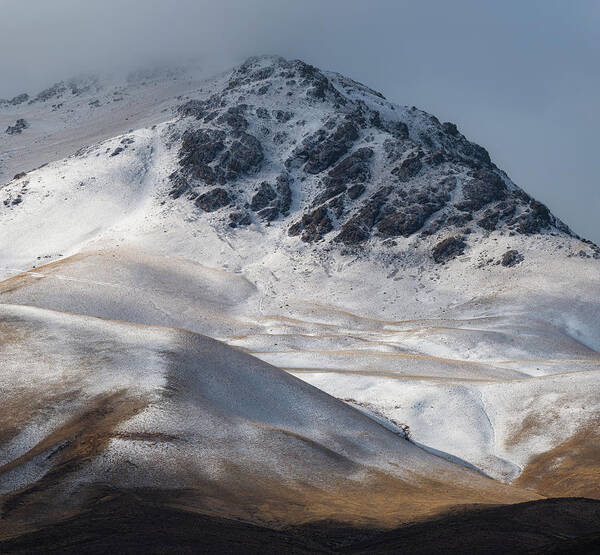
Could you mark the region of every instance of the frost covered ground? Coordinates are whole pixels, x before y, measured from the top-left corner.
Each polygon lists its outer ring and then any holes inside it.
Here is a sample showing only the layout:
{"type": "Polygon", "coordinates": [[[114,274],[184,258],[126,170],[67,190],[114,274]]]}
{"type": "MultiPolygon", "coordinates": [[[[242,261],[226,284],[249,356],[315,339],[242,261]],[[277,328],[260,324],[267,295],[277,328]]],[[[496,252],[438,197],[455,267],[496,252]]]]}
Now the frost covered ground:
{"type": "MultiPolygon", "coordinates": [[[[189,99],[206,100],[231,85],[230,73],[201,83],[184,76],[101,88],[58,99],[0,107],[0,127],[25,117],[30,126],[18,135],[0,135],[0,239],[1,389],[3,403],[36,398],[37,412],[15,416],[14,433],[0,444],[2,494],[11,495],[53,473],[53,454],[66,436],[43,443],[93,402],[111,402],[102,445],[85,459],[85,469],[68,475],[69,488],[95,480],[121,487],[193,488],[194,483],[213,483],[212,501],[196,502],[221,514],[296,522],[332,516],[322,508],[332,503],[340,518],[359,519],[358,501],[373,479],[373,491],[387,483],[400,503],[403,490],[409,507],[385,520],[377,494],[367,514],[388,524],[460,503],[505,501],[537,497],[487,479],[518,483],[544,494],[552,477],[565,486],[551,494],[599,496],[597,481],[589,479],[590,446],[597,440],[600,406],[600,263],[595,249],[548,216],[548,230],[516,234],[503,224],[490,231],[471,223],[439,223],[424,233],[379,240],[376,230],[359,246],[341,247],[329,238],[345,225],[333,215],[324,240],[311,242],[289,234],[289,221],[282,216],[269,221],[255,215],[243,226],[229,227],[230,205],[206,212],[194,201],[205,189],[173,196],[173,174],[180,170],[180,139],[190,122],[175,109],[189,99]],[[303,509],[256,508],[257,489],[230,502],[229,493],[240,479],[270,480],[267,490],[282,503],[299,494],[303,509]],[[441,264],[432,259],[432,247],[442,238],[460,233],[468,238],[468,247],[441,264]],[[523,258],[512,266],[499,263],[513,249],[523,258]],[[333,500],[328,484],[341,484],[347,495],[333,500]],[[195,334],[203,334],[229,344],[233,349],[195,334]],[[288,371],[283,373],[239,351],[288,371]],[[400,430],[409,429],[410,443],[400,430]]],[[[236,211],[248,206],[259,183],[283,172],[280,160],[323,124],[339,98],[314,104],[286,93],[297,85],[283,83],[277,90],[252,96],[250,85],[219,110],[243,101],[296,115],[290,122],[269,119],[261,132],[252,119],[248,129],[263,139],[264,162],[259,171],[234,179],[236,211]],[[281,132],[280,145],[269,141],[281,132]]],[[[383,118],[407,119],[411,136],[430,131],[421,115],[383,100],[365,87],[332,73],[326,76],[345,99],[379,107],[383,118]]],[[[320,181],[292,167],[291,220],[298,219],[319,191],[320,181]]],[[[376,192],[386,178],[383,130],[367,127],[359,136],[376,151],[366,194],[376,192]]],[[[452,162],[459,186],[449,202],[460,202],[467,170],[452,162]]],[[[444,205],[440,213],[450,219],[454,205],[444,205]]],[[[262,71],[274,61],[270,58],[258,63],[262,71]]],[[[517,188],[505,178],[510,195],[517,188]]]]}

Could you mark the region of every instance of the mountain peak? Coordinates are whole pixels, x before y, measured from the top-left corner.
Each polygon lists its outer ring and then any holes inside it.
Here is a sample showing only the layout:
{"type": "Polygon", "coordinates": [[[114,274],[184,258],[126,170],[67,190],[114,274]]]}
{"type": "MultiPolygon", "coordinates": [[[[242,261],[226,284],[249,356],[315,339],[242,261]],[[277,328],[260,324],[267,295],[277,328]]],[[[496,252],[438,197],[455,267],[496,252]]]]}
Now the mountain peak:
{"type": "Polygon", "coordinates": [[[390,103],[380,93],[343,76],[321,70],[305,62],[273,56],[252,57],[231,71],[206,100],[191,99],[180,106],[178,167],[171,175],[173,199],[184,196],[206,212],[223,214],[225,224],[234,227],[265,223],[283,225],[290,236],[297,236],[307,243],[320,242],[354,248],[368,244],[456,235],[467,246],[469,234],[497,232],[526,235],[544,233],[572,234],[569,229],[540,203],[530,197],[493,164],[487,151],[462,135],[455,124],[441,121],[424,111],[390,103]]]}

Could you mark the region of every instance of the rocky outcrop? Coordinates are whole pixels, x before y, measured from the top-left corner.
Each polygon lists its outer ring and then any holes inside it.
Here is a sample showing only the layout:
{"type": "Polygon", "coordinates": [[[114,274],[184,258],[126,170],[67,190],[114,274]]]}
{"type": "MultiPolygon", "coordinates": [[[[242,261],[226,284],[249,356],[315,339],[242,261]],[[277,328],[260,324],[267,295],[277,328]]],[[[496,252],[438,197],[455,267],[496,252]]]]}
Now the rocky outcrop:
{"type": "Polygon", "coordinates": [[[12,126],[8,126],[4,133],[11,135],[21,134],[23,130],[28,128],[29,126],[25,119],[20,118],[16,120],[16,123],[12,126]]]}
{"type": "Polygon", "coordinates": [[[450,236],[437,243],[432,250],[432,257],[437,264],[444,263],[458,256],[463,254],[467,245],[463,237],[457,236],[450,236]]]}
{"type": "Polygon", "coordinates": [[[302,216],[301,220],[292,225],[287,232],[291,236],[301,235],[301,239],[306,242],[313,242],[322,239],[324,235],[333,229],[332,222],[326,207],[321,206],[313,211],[302,216]]]}
{"type": "Polygon", "coordinates": [[[276,219],[281,215],[288,215],[291,205],[292,195],[288,176],[284,174],[277,177],[275,185],[272,185],[267,182],[261,182],[256,192],[253,196],[250,204],[250,208],[266,221],[272,221],[276,219]]]}
{"type": "Polygon", "coordinates": [[[502,266],[507,267],[512,267],[518,264],[523,261],[524,257],[516,250],[512,249],[507,251],[502,257],[500,262],[502,266]]]}
{"type": "Polygon", "coordinates": [[[329,134],[323,129],[305,139],[299,147],[294,150],[293,155],[285,164],[288,168],[298,164],[304,164],[303,169],[310,174],[317,174],[329,168],[348,152],[353,143],[358,137],[358,128],[350,121],[345,121],[339,124],[333,132],[329,134]]]}
{"type": "Polygon", "coordinates": [[[417,242],[434,236],[433,258],[440,263],[464,251],[467,233],[530,234],[548,232],[567,233],[571,232],[542,205],[515,186],[506,175],[492,163],[485,149],[467,140],[453,122],[443,122],[419,109],[391,105],[378,93],[345,77],[324,72],[302,62],[273,58],[252,58],[231,72],[222,89],[201,100],[190,99],[177,109],[180,119],[178,166],[171,176],[171,198],[188,197],[196,201],[215,190],[223,191],[208,207],[229,205],[229,215],[222,222],[233,227],[282,221],[289,234],[309,243],[326,240],[350,246],[376,240],[389,246],[402,237],[417,242]],[[291,213],[292,192],[297,203],[297,213],[291,213]]]}
{"type": "Polygon", "coordinates": [[[200,208],[206,212],[212,212],[230,204],[231,200],[227,191],[222,188],[215,188],[199,196],[195,200],[195,204],[200,208]]]}

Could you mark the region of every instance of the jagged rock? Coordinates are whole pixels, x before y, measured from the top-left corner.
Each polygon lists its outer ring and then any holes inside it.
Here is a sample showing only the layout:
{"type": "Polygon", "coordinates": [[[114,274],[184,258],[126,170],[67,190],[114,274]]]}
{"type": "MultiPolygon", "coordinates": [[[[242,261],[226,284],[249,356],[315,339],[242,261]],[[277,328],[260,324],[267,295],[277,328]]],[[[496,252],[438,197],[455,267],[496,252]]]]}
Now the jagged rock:
{"type": "Polygon", "coordinates": [[[398,210],[384,216],[377,224],[377,228],[380,233],[387,237],[392,237],[401,235],[407,237],[414,233],[422,228],[429,211],[423,207],[416,205],[412,205],[402,210],[398,210]]]}
{"type": "Polygon", "coordinates": [[[373,149],[366,147],[362,147],[357,150],[345,158],[329,171],[328,176],[324,182],[329,186],[333,186],[341,184],[346,185],[352,183],[363,183],[368,180],[371,176],[368,163],[374,153],[373,149]]]}
{"type": "Polygon", "coordinates": [[[501,265],[505,267],[512,267],[520,263],[524,258],[518,251],[513,249],[514,250],[508,250],[503,256],[501,260],[501,265]]]}
{"type": "Polygon", "coordinates": [[[433,259],[437,263],[443,263],[452,259],[464,253],[464,251],[467,245],[463,237],[457,236],[452,236],[446,238],[439,242],[433,247],[432,252],[433,259]]]}
{"type": "Polygon", "coordinates": [[[228,125],[235,136],[239,135],[247,129],[249,124],[245,117],[243,115],[246,111],[247,105],[243,104],[231,107],[216,120],[218,124],[224,124],[228,125]]]}
{"type": "Polygon", "coordinates": [[[441,125],[444,131],[444,132],[452,136],[458,136],[459,134],[456,124],[455,124],[451,122],[446,122],[441,125]]]}
{"type": "Polygon", "coordinates": [[[334,240],[347,244],[357,244],[366,240],[370,237],[371,230],[378,219],[382,210],[391,191],[391,187],[384,187],[370,197],[354,217],[348,220],[341,228],[340,232],[334,240]]]}
{"type": "Polygon", "coordinates": [[[291,207],[292,181],[298,188],[299,213],[292,226],[284,222],[291,235],[302,236],[305,241],[315,241],[339,225],[333,241],[355,246],[372,238],[380,243],[395,237],[414,237],[415,244],[426,237],[456,233],[466,237],[468,222],[478,223],[473,232],[537,233],[543,230],[571,233],[567,227],[515,186],[491,162],[485,149],[467,140],[452,122],[441,123],[437,118],[414,108],[408,110],[365,97],[375,93],[365,86],[338,75],[326,74],[306,63],[274,58],[252,58],[231,73],[228,83],[205,100],[190,100],[177,109],[180,119],[189,118],[173,128],[173,138],[180,132],[179,167],[171,176],[170,196],[197,199],[199,184],[218,186],[227,192],[233,225],[241,225],[253,213],[266,222],[285,220],[291,207]],[[273,172],[284,166],[287,172],[273,181],[273,172]],[[303,137],[297,132],[304,126],[311,131],[303,137]],[[311,106],[307,112],[305,93],[311,106]],[[253,184],[255,191],[244,190],[253,184]],[[256,136],[248,134],[256,128],[256,136]]]}
{"type": "Polygon", "coordinates": [[[334,132],[328,135],[324,129],[321,130],[305,139],[300,147],[294,150],[292,160],[287,162],[293,163],[293,160],[299,160],[304,163],[304,170],[311,174],[317,174],[327,169],[340,159],[347,152],[358,137],[358,130],[354,124],[348,121],[346,121],[337,126],[334,132]]]}
{"type": "Polygon", "coordinates": [[[170,182],[171,180],[172,186],[169,192],[169,196],[174,199],[180,198],[185,192],[189,190],[189,184],[187,180],[178,172],[173,172],[169,177],[170,182]]]}
{"type": "Polygon", "coordinates": [[[552,219],[551,215],[547,207],[541,203],[533,199],[531,199],[529,203],[529,209],[518,218],[518,224],[517,229],[520,233],[529,235],[530,234],[538,233],[551,225],[552,219]]]}
{"type": "Polygon", "coordinates": [[[386,123],[385,127],[389,133],[393,135],[396,139],[405,140],[409,138],[409,130],[407,124],[403,122],[397,121],[392,121],[386,123]]]}
{"type": "Polygon", "coordinates": [[[289,211],[291,203],[291,190],[289,184],[289,178],[283,174],[277,177],[275,188],[266,182],[262,182],[259,186],[258,190],[252,198],[250,206],[253,211],[257,212],[260,217],[268,221],[272,221],[278,218],[280,214],[286,215],[289,211]]]}
{"type": "Polygon", "coordinates": [[[301,219],[289,228],[288,233],[291,237],[301,234],[301,239],[306,242],[314,242],[319,240],[327,233],[333,229],[333,225],[330,218],[326,207],[321,206],[309,213],[304,214],[301,219]]]}
{"type": "Polygon", "coordinates": [[[222,188],[215,188],[201,195],[196,198],[195,203],[198,207],[207,212],[212,212],[230,204],[231,200],[227,191],[222,188]]]}
{"type": "Polygon", "coordinates": [[[229,227],[234,228],[241,226],[246,226],[251,224],[251,220],[250,216],[247,212],[243,211],[237,211],[229,214],[229,227]]]}
{"type": "Polygon", "coordinates": [[[230,149],[220,160],[220,165],[225,167],[227,180],[234,179],[242,175],[246,175],[254,172],[259,169],[264,157],[262,146],[256,137],[247,133],[242,133],[238,139],[232,143],[230,149]]]}
{"type": "Polygon", "coordinates": [[[259,186],[258,190],[251,200],[250,208],[254,211],[258,211],[268,206],[277,198],[277,194],[271,185],[266,182],[262,182],[259,186]]]}
{"type": "Polygon", "coordinates": [[[61,96],[67,89],[67,88],[64,82],[59,82],[44,90],[39,93],[31,102],[41,102],[46,101],[52,98],[57,98],[61,96]]]}
{"type": "Polygon", "coordinates": [[[273,113],[275,118],[277,122],[281,123],[285,123],[289,121],[294,115],[293,112],[286,111],[280,110],[275,110],[273,113]]]}
{"type": "Polygon", "coordinates": [[[14,97],[10,100],[7,102],[11,105],[18,105],[23,103],[29,100],[29,96],[26,92],[21,94],[14,97]]]}
{"type": "Polygon", "coordinates": [[[270,119],[270,115],[268,110],[266,108],[262,107],[258,107],[256,110],[256,116],[262,119],[268,120],[270,119]]]}
{"type": "Polygon", "coordinates": [[[392,175],[394,175],[402,182],[407,182],[418,174],[422,167],[421,159],[423,156],[423,151],[418,150],[404,159],[400,166],[392,170],[392,175]]]}
{"type": "Polygon", "coordinates": [[[350,199],[354,200],[361,196],[364,192],[366,188],[364,184],[355,184],[348,188],[347,193],[350,198],[350,199]]]}
{"type": "Polygon", "coordinates": [[[21,134],[23,130],[28,128],[29,126],[25,119],[21,118],[18,118],[14,126],[8,126],[5,132],[7,134],[12,135],[17,134],[21,134]]]}
{"type": "Polygon", "coordinates": [[[179,162],[181,166],[191,168],[208,164],[214,161],[218,154],[224,150],[225,146],[224,141],[226,136],[225,131],[209,129],[200,129],[196,131],[187,131],[183,134],[181,148],[179,152],[180,159],[179,162]]]}
{"type": "Polygon", "coordinates": [[[497,174],[483,170],[474,173],[474,178],[463,185],[463,201],[457,204],[457,207],[462,210],[468,210],[475,211],[480,209],[492,202],[502,200],[506,197],[507,191],[506,186],[501,178],[497,174]]]}
{"type": "Polygon", "coordinates": [[[177,108],[178,113],[185,117],[191,116],[197,119],[202,119],[206,114],[206,102],[199,100],[190,100],[177,108]]]}
{"type": "Polygon", "coordinates": [[[483,217],[479,220],[478,220],[477,224],[484,229],[491,231],[495,230],[498,224],[500,215],[498,212],[490,209],[487,209],[484,213],[483,217]]]}

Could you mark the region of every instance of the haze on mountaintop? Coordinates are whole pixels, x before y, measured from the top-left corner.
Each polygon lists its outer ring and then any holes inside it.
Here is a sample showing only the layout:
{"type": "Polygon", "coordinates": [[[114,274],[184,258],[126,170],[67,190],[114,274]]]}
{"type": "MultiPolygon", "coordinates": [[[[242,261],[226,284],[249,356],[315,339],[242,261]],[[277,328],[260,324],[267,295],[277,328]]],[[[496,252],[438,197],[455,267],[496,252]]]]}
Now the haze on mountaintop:
{"type": "Polygon", "coordinates": [[[600,8],[596,2],[584,1],[573,4],[551,1],[484,3],[461,0],[450,4],[442,1],[414,2],[380,0],[375,3],[350,0],[283,2],[278,0],[228,1],[182,0],[167,3],[156,0],[107,1],[99,3],[59,0],[53,2],[0,0],[0,98],[39,91],[51,83],[81,72],[130,69],[141,65],[162,62],[185,63],[193,59],[218,72],[254,54],[274,53],[340,72],[375,87],[396,103],[418,106],[446,120],[455,121],[466,135],[487,148],[498,165],[506,169],[513,180],[547,205],[581,235],[600,243],[600,229],[596,214],[600,201],[596,131],[600,123],[596,92],[600,86],[600,72],[594,71],[598,56],[600,8]]]}

